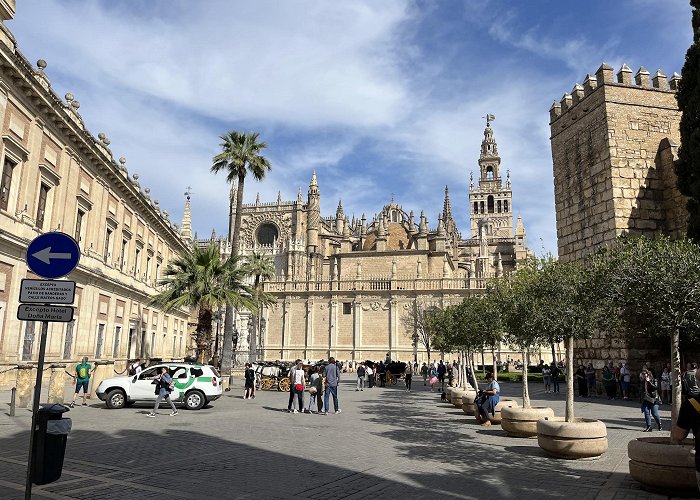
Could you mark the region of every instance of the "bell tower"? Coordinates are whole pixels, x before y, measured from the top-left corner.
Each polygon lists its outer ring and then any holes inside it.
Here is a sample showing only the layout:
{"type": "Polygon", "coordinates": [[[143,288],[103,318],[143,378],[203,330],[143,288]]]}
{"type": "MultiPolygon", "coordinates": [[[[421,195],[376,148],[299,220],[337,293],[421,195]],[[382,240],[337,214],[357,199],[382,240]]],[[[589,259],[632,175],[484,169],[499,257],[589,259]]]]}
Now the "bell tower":
{"type": "Polygon", "coordinates": [[[478,186],[474,185],[473,175],[470,176],[470,216],[471,238],[479,238],[481,225],[486,237],[507,238],[513,238],[512,195],[509,172],[507,170],[505,187],[501,175],[501,159],[498,153],[498,148],[490,123],[495,120],[495,116],[490,114],[485,117],[487,121],[478,162],[479,166],[479,173],[478,186]]]}

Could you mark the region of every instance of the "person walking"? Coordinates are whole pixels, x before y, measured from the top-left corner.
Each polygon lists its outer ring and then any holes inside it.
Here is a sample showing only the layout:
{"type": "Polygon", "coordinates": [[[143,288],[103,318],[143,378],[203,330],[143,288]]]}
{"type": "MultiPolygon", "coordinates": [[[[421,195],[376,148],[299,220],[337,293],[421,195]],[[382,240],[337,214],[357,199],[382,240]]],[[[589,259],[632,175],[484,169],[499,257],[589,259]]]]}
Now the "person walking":
{"type": "Polygon", "coordinates": [[[83,390],[82,397],[83,401],[82,406],[88,406],[87,401],[90,377],[93,374],[96,367],[94,369],[88,362],[88,357],[86,356],[82,358],[81,363],[77,364],[75,370],[75,375],[70,375],[76,382],[75,390],[72,401],[70,404],[70,408],[75,408],[75,402],[81,389],[83,390]]]}
{"type": "Polygon", "coordinates": [[[559,393],[560,391],[559,383],[559,379],[561,371],[557,364],[553,361],[550,366],[551,374],[552,388],[552,392],[559,393]]]}
{"type": "Polygon", "coordinates": [[[411,364],[412,363],[406,363],[406,368],[404,372],[404,376],[406,388],[406,392],[410,392],[411,390],[412,377],[413,373],[413,368],[411,364]]]}
{"type": "Polygon", "coordinates": [[[617,381],[616,383],[614,372],[610,370],[609,365],[604,365],[602,372],[602,381],[604,389],[609,400],[615,399],[617,381]]]}
{"type": "Polygon", "coordinates": [[[546,364],[542,366],[543,384],[544,382],[545,393],[550,393],[551,391],[551,368],[547,365],[546,364]]]}
{"type": "Polygon", "coordinates": [[[593,363],[589,363],[585,370],[586,379],[587,383],[587,389],[589,397],[597,397],[596,380],[596,371],[592,364],[593,363]]]}
{"type": "Polygon", "coordinates": [[[424,384],[424,386],[427,386],[427,379],[429,371],[426,363],[424,361],[421,367],[420,372],[423,378],[424,384]]]}
{"type": "Polygon", "coordinates": [[[385,387],[386,379],[386,373],[387,371],[386,366],[383,361],[380,361],[378,369],[379,373],[379,379],[380,387],[385,387]]]}
{"type": "Polygon", "coordinates": [[[581,397],[588,397],[588,389],[586,377],[586,372],[584,366],[580,365],[578,369],[575,373],[576,378],[578,387],[578,395],[581,397]]]}
{"type": "Polygon", "coordinates": [[[155,393],[158,395],[153,409],[146,417],[155,418],[161,402],[164,398],[169,403],[172,409],[170,416],[175,416],[179,413],[170,397],[170,393],[173,389],[171,385],[173,381],[165,366],[161,367],[161,373],[152,381],[156,386],[155,393]]]}
{"type": "Polygon", "coordinates": [[[288,406],[289,413],[296,413],[304,411],[304,400],[305,378],[302,362],[301,360],[297,360],[295,367],[290,370],[289,378],[290,382],[290,400],[288,406]],[[294,406],[294,395],[298,401],[298,411],[294,406]]]}
{"type": "Polygon", "coordinates": [[[619,369],[621,384],[621,390],[624,400],[629,400],[629,393],[631,381],[631,373],[630,369],[626,365],[624,362],[620,364],[620,371],[619,369]]]}
{"type": "Polygon", "coordinates": [[[370,365],[366,363],[365,370],[365,371],[367,379],[368,388],[373,388],[375,384],[374,383],[374,375],[375,377],[374,371],[370,365]]]}
{"type": "Polygon", "coordinates": [[[668,365],[663,368],[663,371],[660,377],[661,397],[662,404],[670,404],[671,400],[671,393],[672,377],[668,365]]]}
{"type": "Polygon", "coordinates": [[[356,372],[357,376],[357,380],[356,391],[363,391],[364,387],[365,378],[366,372],[365,366],[364,364],[360,364],[356,372]]]}
{"type": "MultiPolygon", "coordinates": [[[[682,404],[678,416],[676,425],[672,429],[671,436],[674,441],[681,444],[688,435],[690,430],[693,431],[695,451],[696,481],[700,490],[700,399],[700,395],[696,394],[687,398],[682,404]]],[[[698,376],[700,375],[696,370],[695,375],[695,385],[698,385],[698,376]]]]}
{"type": "Polygon", "coordinates": [[[643,432],[652,432],[651,417],[653,417],[656,422],[659,431],[663,430],[659,414],[659,398],[657,388],[651,374],[647,368],[643,369],[641,374],[642,378],[642,398],[641,411],[644,415],[646,427],[643,432]]]}
{"type": "Polygon", "coordinates": [[[315,402],[316,411],[319,413],[323,410],[322,395],[322,380],[317,367],[312,367],[311,372],[310,378],[309,399],[309,404],[307,410],[308,413],[314,413],[311,409],[312,402],[315,402]]]}
{"type": "Polygon", "coordinates": [[[430,368],[430,373],[429,377],[430,377],[429,381],[430,385],[430,391],[433,392],[438,381],[437,372],[437,370],[434,366],[430,368]]]}
{"type": "Polygon", "coordinates": [[[440,384],[440,391],[444,392],[445,387],[444,386],[444,380],[447,369],[446,365],[443,362],[443,360],[440,360],[437,369],[437,377],[440,384]]]}
{"type": "Polygon", "coordinates": [[[244,373],[245,383],[245,390],[244,399],[255,399],[255,372],[252,367],[252,363],[246,363],[245,366],[246,368],[244,373]]]}
{"type": "Polygon", "coordinates": [[[324,415],[328,415],[329,411],[330,397],[332,394],[335,413],[338,414],[342,411],[339,407],[338,398],[338,384],[340,380],[340,374],[333,357],[329,357],[329,363],[324,370],[324,375],[326,379],[326,385],[324,399],[324,415]]]}

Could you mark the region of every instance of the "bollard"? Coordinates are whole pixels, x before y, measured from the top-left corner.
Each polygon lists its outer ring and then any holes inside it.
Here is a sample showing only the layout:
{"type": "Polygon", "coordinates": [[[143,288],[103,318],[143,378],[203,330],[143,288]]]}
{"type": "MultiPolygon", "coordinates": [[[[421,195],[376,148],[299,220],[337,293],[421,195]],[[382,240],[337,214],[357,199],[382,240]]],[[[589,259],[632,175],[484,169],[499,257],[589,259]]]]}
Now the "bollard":
{"type": "Polygon", "coordinates": [[[17,405],[21,408],[32,408],[32,398],[35,384],[34,379],[34,366],[30,365],[18,365],[16,384],[17,392],[17,405]]]}
{"type": "Polygon", "coordinates": [[[9,416],[14,418],[15,414],[16,402],[16,387],[11,388],[11,396],[10,407],[9,416]]]}
{"type": "Polygon", "coordinates": [[[98,387],[103,380],[114,376],[114,361],[95,361],[95,370],[89,384],[90,399],[97,399],[96,395],[96,391],[98,387]]]}

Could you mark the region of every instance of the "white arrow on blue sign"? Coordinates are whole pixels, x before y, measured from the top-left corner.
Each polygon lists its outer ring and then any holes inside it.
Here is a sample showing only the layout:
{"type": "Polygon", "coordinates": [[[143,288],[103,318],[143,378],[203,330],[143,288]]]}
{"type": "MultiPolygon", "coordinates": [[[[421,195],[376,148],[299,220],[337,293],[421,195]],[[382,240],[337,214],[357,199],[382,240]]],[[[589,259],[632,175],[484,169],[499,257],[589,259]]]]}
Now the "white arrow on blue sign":
{"type": "Polygon", "coordinates": [[[70,236],[64,233],[58,232],[49,232],[41,235],[34,239],[28,246],[26,260],[28,266],[33,272],[42,277],[50,279],[60,278],[67,275],[77,266],[80,256],[80,249],[77,242],[70,236]]]}

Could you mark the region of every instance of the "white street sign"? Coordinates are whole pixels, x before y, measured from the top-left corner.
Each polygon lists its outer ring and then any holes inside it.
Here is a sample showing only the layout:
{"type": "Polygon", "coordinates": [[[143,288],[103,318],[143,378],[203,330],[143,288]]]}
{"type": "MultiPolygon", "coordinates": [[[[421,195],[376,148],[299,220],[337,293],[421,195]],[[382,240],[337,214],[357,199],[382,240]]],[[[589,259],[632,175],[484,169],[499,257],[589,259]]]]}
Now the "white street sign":
{"type": "Polygon", "coordinates": [[[23,279],[21,283],[20,302],[25,303],[60,304],[71,304],[74,302],[75,290],[75,281],[69,281],[23,279]]]}
{"type": "Polygon", "coordinates": [[[26,304],[20,304],[17,314],[17,319],[24,321],[68,322],[71,322],[73,318],[74,308],[69,306],[35,305],[26,304]]]}

